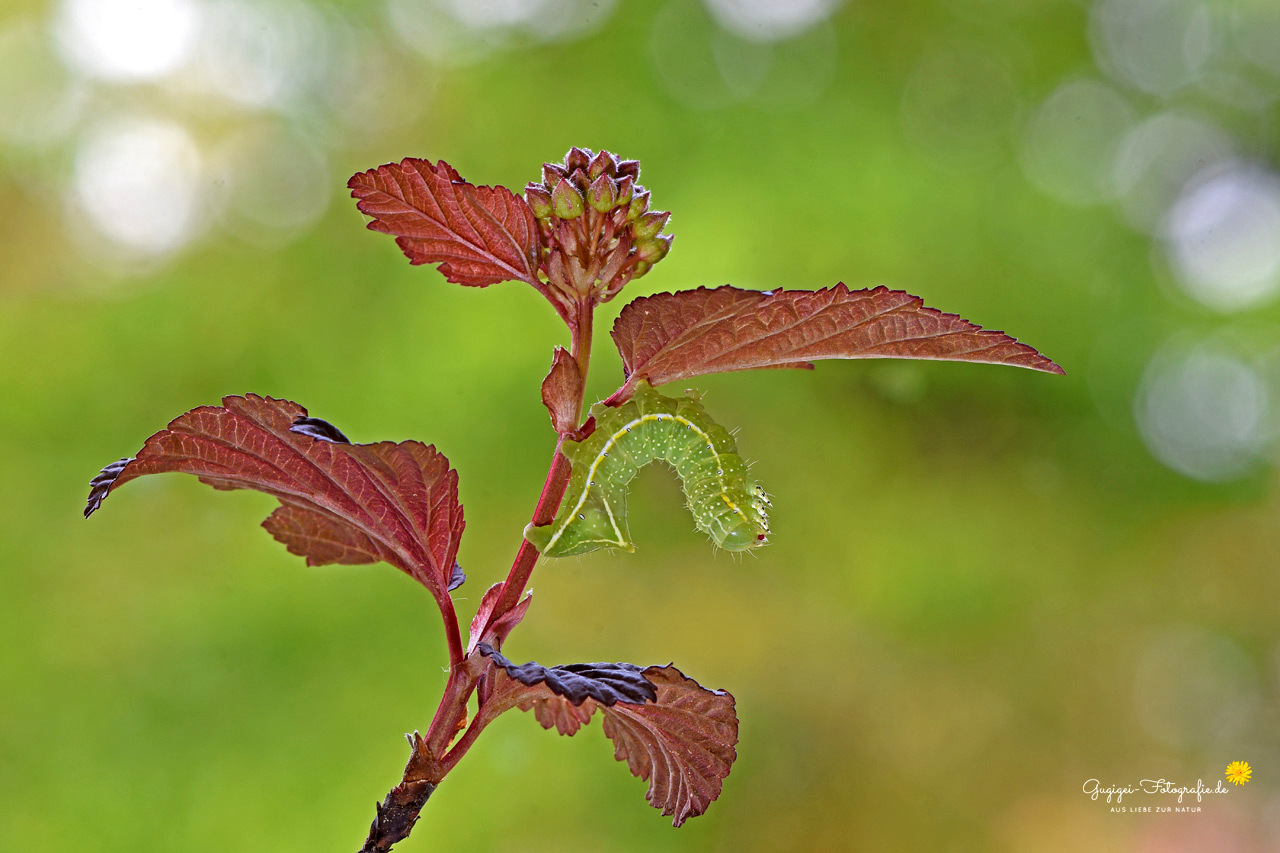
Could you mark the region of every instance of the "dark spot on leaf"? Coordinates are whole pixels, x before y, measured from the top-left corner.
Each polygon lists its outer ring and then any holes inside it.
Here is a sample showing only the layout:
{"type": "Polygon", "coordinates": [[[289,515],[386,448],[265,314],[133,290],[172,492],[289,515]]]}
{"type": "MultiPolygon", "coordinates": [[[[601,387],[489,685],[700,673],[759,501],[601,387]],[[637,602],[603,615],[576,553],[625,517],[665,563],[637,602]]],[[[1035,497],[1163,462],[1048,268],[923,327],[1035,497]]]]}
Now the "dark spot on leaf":
{"type": "Polygon", "coordinates": [[[330,423],[322,419],[300,415],[294,421],[290,431],[317,439],[336,443],[351,444],[350,440],[336,427],[330,423]]]}
{"type": "Polygon", "coordinates": [[[476,647],[482,655],[488,656],[512,678],[528,686],[544,683],[554,693],[564,697],[575,705],[581,705],[588,697],[606,706],[612,706],[618,702],[636,704],[657,701],[657,689],[642,673],[642,667],[627,663],[592,663],[545,667],[534,662],[516,665],[485,643],[479,643],[476,647]]]}
{"type": "Polygon", "coordinates": [[[90,483],[91,487],[83,517],[87,518],[98,509],[109,492],[112,485],[133,458],[126,457],[105,466],[98,475],[93,478],[90,483]]]}
{"type": "Polygon", "coordinates": [[[306,417],[306,411],[294,402],[252,395],[224,397],[221,406],[203,406],[184,414],[147,439],[137,458],[109,465],[93,482],[85,514],[92,513],[111,490],[139,476],[178,471],[196,475],[200,481],[220,490],[250,489],[274,496],[281,502],[263,526],[293,553],[306,558],[309,565],[391,563],[440,596],[450,582],[465,519],[457,495],[457,475],[434,447],[411,441],[355,445],[327,422],[306,417]],[[296,440],[290,431],[316,438],[311,441],[296,440]]]}

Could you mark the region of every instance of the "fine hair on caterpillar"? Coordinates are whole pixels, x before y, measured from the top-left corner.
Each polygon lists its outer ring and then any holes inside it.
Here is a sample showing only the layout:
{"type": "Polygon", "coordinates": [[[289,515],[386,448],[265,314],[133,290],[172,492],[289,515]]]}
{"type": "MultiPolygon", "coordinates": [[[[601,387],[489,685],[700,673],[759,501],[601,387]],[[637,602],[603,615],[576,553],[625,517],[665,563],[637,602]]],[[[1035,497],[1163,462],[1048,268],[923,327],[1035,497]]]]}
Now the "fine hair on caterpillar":
{"type": "Polygon", "coordinates": [[[718,546],[730,551],[743,551],[766,544],[769,531],[767,512],[770,502],[763,488],[749,477],[732,435],[708,415],[695,391],[681,398],[667,397],[640,381],[632,399],[616,408],[598,404],[590,410],[597,423],[592,435],[580,442],[565,441],[562,450],[572,467],[570,482],[555,518],[550,525],[525,527],[525,538],[545,556],[573,556],[607,548],[634,551],[625,515],[628,485],[643,466],[661,459],[677,470],[693,520],[718,546]]]}

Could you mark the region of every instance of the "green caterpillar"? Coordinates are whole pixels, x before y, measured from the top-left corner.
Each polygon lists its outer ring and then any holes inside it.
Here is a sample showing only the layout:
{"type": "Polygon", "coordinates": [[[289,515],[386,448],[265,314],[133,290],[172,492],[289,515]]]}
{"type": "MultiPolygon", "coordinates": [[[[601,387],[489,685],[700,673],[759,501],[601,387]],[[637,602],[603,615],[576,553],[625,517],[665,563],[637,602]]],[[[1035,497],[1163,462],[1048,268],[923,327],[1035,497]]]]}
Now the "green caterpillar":
{"type": "Polygon", "coordinates": [[[609,547],[634,552],[626,518],[627,484],[636,476],[638,469],[657,459],[673,465],[682,482],[688,505],[697,525],[721,547],[734,552],[765,545],[769,531],[766,508],[770,505],[763,488],[750,479],[732,436],[709,416],[694,391],[681,398],[665,397],[641,381],[632,399],[617,408],[596,404],[590,411],[596,420],[595,431],[585,441],[565,441],[561,450],[573,466],[570,481],[556,517],[550,525],[525,527],[524,536],[545,556],[574,556],[609,547]]]}

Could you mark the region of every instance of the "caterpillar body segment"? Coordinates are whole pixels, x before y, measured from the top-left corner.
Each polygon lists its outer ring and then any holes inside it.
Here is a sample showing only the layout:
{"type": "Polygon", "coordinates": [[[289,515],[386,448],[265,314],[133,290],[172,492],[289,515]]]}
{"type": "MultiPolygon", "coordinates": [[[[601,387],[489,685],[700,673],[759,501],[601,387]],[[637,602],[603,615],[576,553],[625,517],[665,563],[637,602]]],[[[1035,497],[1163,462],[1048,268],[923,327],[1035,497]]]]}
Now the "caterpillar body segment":
{"type": "Polygon", "coordinates": [[[665,397],[642,381],[631,399],[620,407],[593,406],[591,413],[597,421],[594,433],[581,442],[566,441],[561,449],[571,464],[570,482],[555,519],[547,526],[525,528],[525,536],[544,556],[576,556],[604,548],[634,551],[626,519],[626,500],[629,483],[643,466],[660,459],[677,470],[694,522],[721,547],[735,552],[766,544],[768,532],[767,509],[769,501],[762,487],[750,479],[733,437],[710,417],[693,391],[682,398],[665,397]]]}

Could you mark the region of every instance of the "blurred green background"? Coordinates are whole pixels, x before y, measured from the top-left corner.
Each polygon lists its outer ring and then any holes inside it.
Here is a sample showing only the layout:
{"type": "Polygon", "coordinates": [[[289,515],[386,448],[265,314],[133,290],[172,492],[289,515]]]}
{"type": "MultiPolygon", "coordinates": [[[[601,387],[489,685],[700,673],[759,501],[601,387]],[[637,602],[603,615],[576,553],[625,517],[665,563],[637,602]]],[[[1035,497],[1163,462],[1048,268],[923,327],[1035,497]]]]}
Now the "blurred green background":
{"type": "Polygon", "coordinates": [[[1280,179],[1276,175],[1280,12],[1267,0],[1022,0],[553,2],[549,0],[64,0],[8,0],[0,14],[0,686],[0,850],[65,851],[353,850],[408,754],[401,733],[427,727],[442,685],[445,650],[429,596],[389,566],[308,569],[255,526],[273,505],[261,494],[220,494],[176,475],[131,484],[88,524],[80,516],[89,477],[186,409],[246,390],[296,399],[358,441],[417,438],[438,444],[459,471],[468,524],[460,558],[471,579],[457,592],[464,620],[511,561],[554,443],[537,386],[565,332],[528,286],[463,289],[405,261],[390,239],[368,232],[343,186],[350,173],[409,155],[446,159],[473,181],[520,188],[574,144],[639,158],[657,209],[672,210],[673,254],[601,313],[589,391],[598,399],[621,380],[606,328],[628,297],[723,282],[749,288],[889,285],[1033,344],[1066,367],[1066,378],[983,365],[851,362],[698,381],[774,498],[774,545],[745,560],[712,551],[682,509],[675,479],[656,470],[638,480],[631,504],[638,553],[548,562],[535,572],[533,610],[505,649],[515,660],[667,662],[738,697],[740,756],[717,804],[678,831],[649,806],[594,724],[577,738],[559,738],[518,712],[497,721],[436,794],[404,850],[1280,850],[1278,415],[1280,408],[1280,179]],[[1255,780],[1191,814],[1115,814],[1081,793],[1087,778],[1122,786],[1147,777],[1213,785],[1231,760],[1251,762],[1255,780]]]}

